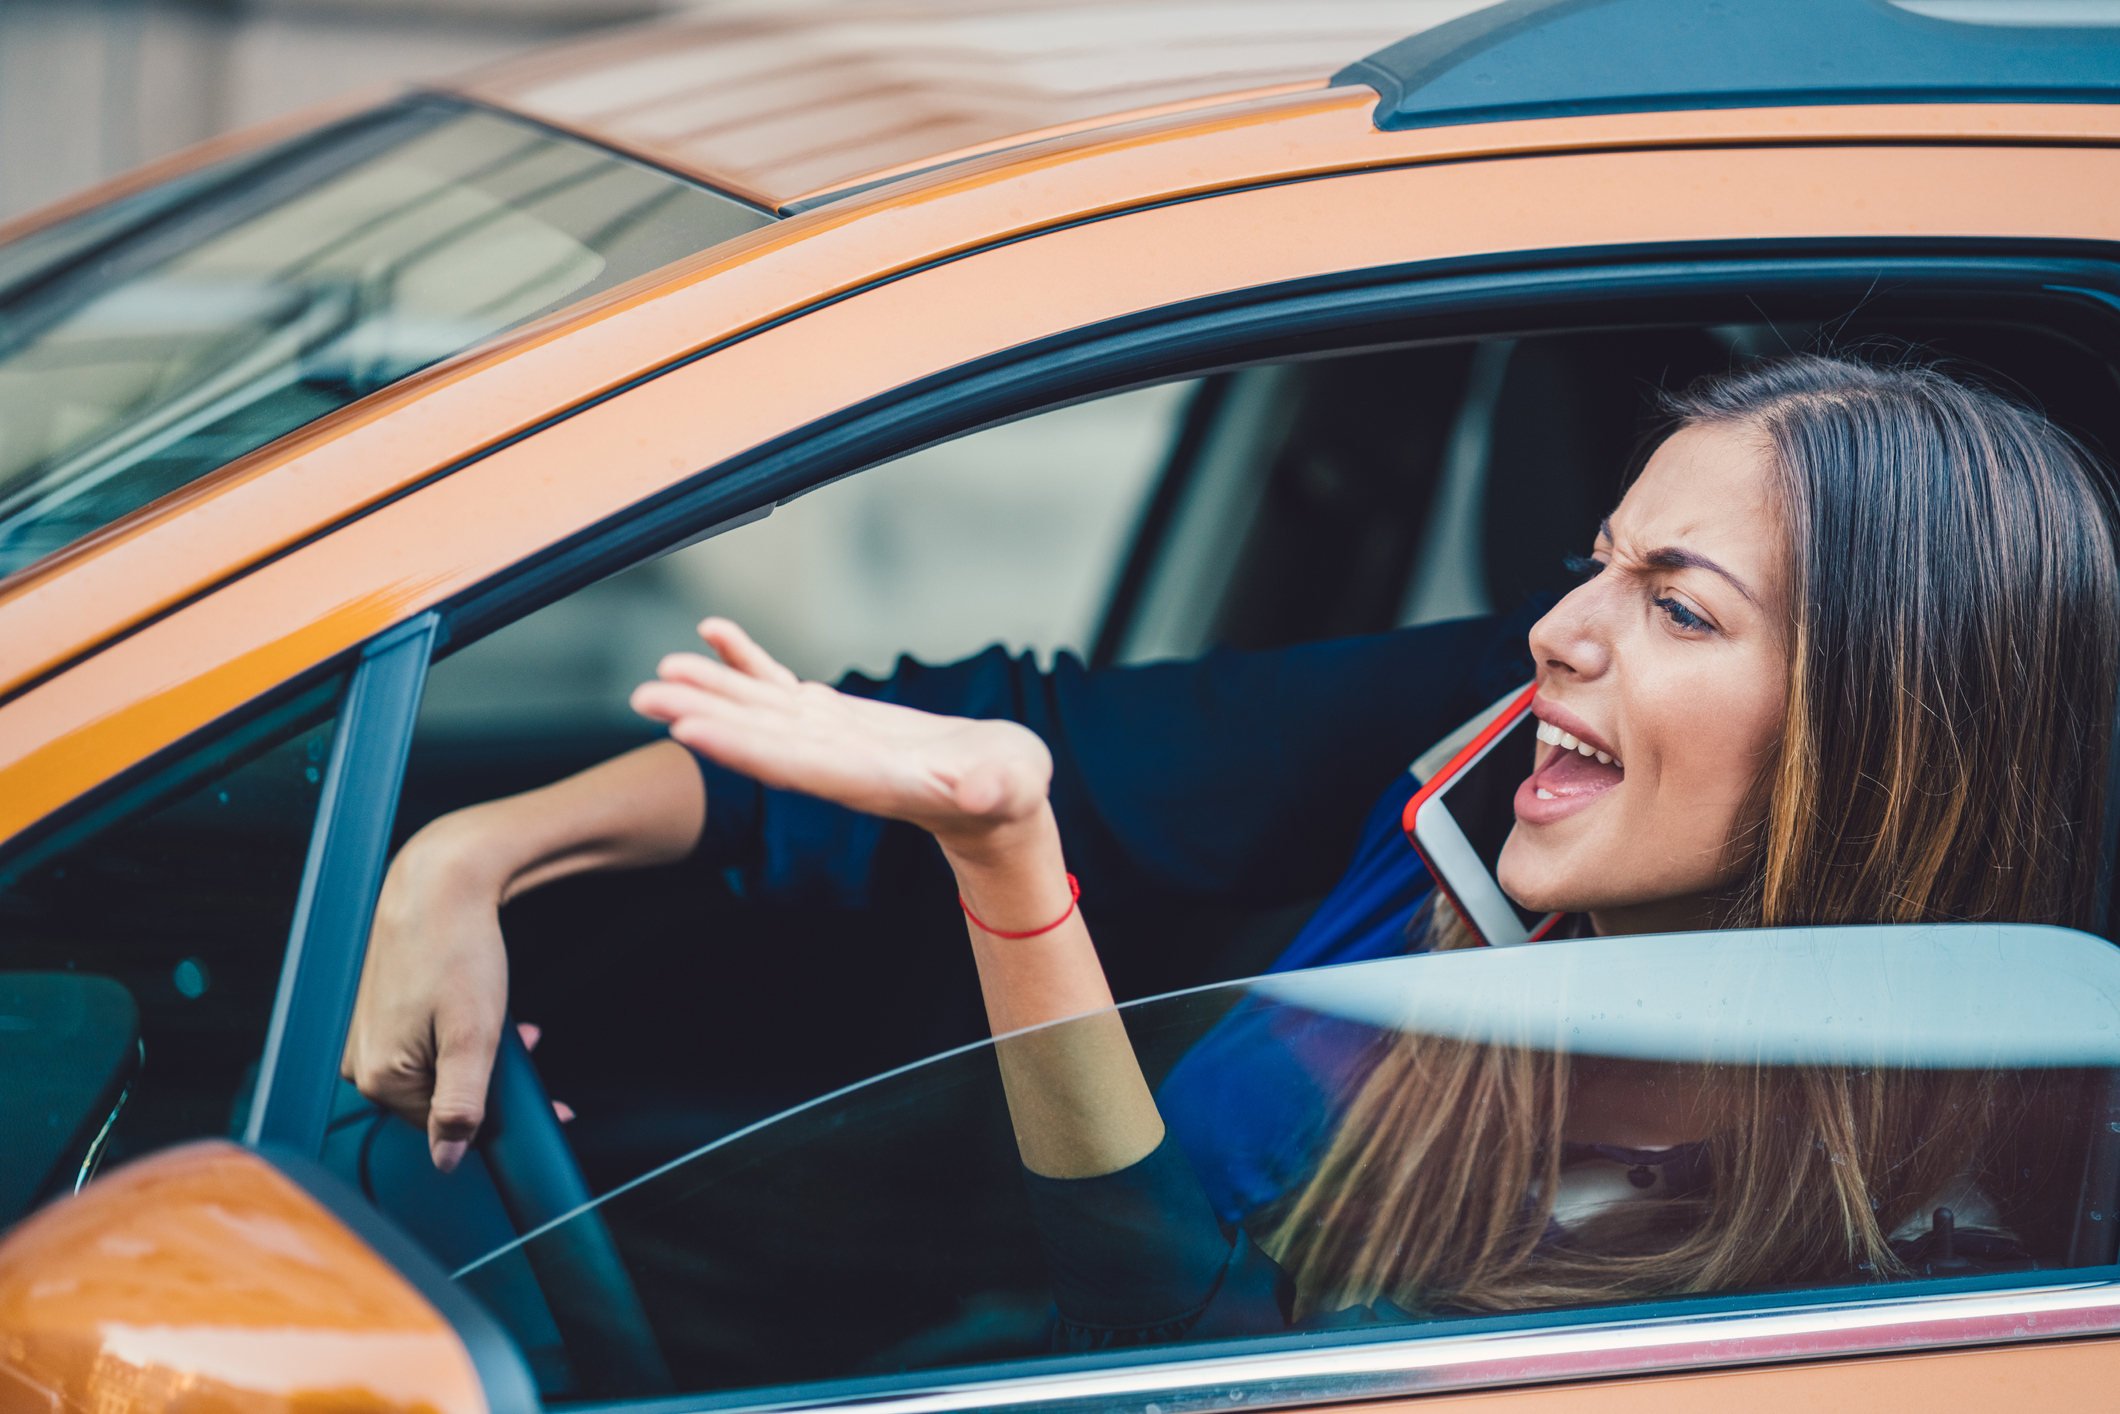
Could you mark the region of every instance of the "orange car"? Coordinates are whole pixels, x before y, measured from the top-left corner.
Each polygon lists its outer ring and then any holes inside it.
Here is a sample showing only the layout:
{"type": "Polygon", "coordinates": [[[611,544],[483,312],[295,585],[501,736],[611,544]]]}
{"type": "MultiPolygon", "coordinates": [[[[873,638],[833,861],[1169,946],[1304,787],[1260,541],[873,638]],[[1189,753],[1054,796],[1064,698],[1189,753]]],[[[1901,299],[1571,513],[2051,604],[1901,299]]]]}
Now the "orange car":
{"type": "Polygon", "coordinates": [[[1441,1311],[1249,1340],[1056,1355],[990,1052],[966,1026],[960,925],[880,881],[875,901],[771,902],[681,868],[568,885],[509,906],[515,1011],[547,1027],[536,1070],[510,1037],[477,1160],[448,1176],[337,1077],[378,886],[393,843],[449,807],[555,778],[629,741],[613,683],[653,669],[613,604],[660,583],[685,613],[750,605],[817,637],[819,672],[919,637],[876,606],[916,580],[962,632],[1080,650],[1094,668],[1389,629],[1487,611],[1544,588],[1612,500],[1644,389],[1817,338],[1911,342],[2010,383],[2095,447],[2120,445],[2120,16],[2104,5],[1968,0],[1420,0],[880,3],[719,11],[541,55],[362,109],[327,111],[213,142],[0,230],[0,1186],[0,1409],[523,1409],[657,1396],[654,1410],[805,1408],[1187,1411],[1401,1399],[1440,1409],[2109,1407],[2120,1376],[2120,950],[2060,929],[1898,927],[1831,951],[1799,932],[1583,940],[1255,979],[1316,901],[1233,898],[1098,915],[1102,945],[1152,1078],[1236,1013],[1275,1027],[1393,1026],[1491,1038],[1523,1024],[1568,1028],[1578,1051],[1657,1064],[1750,1061],[1985,1075],[2018,1117],[1968,1193],[2017,1235],[2008,1261],[1969,1264],[1942,1215],[1909,1274],[1816,1290],[1745,1290],[1502,1315],[1441,1311]],[[541,713],[537,694],[586,671],[594,711],[541,713]],[[868,589],[824,594],[867,555],[868,589]],[[583,1111],[562,1130],[542,1086],[583,1111]]]}

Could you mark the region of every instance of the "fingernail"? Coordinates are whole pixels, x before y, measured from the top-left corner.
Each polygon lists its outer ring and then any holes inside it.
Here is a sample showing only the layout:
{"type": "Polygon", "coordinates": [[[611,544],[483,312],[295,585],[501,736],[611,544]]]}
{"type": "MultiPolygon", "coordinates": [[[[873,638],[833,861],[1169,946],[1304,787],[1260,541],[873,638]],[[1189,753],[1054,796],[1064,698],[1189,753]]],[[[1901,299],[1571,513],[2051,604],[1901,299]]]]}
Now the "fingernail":
{"type": "Polygon", "coordinates": [[[551,1102],[554,1113],[561,1123],[568,1123],[573,1121],[576,1117],[575,1113],[569,1105],[562,1101],[555,1100],[551,1102]]]}
{"type": "Polygon", "coordinates": [[[430,1146],[433,1161],[437,1169],[445,1173],[454,1172],[461,1162],[468,1147],[467,1141],[450,1141],[432,1140],[430,1146]]]}

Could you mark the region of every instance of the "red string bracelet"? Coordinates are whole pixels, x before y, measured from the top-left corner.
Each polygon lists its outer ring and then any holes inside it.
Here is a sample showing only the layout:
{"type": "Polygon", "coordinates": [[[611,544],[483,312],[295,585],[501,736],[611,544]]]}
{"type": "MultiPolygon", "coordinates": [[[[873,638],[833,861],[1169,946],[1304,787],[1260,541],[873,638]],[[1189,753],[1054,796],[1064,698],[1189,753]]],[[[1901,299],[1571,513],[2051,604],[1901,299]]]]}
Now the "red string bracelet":
{"type": "Polygon", "coordinates": [[[1071,900],[1067,910],[1051,923],[1028,931],[1014,932],[998,930],[984,923],[959,893],[960,906],[967,917],[974,925],[994,937],[1010,940],[1022,940],[1042,935],[1056,929],[1068,920],[1075,912],[1081,893],[1079,882],[1071,872],[1066,875],[1070,891],[1071,900]]]}

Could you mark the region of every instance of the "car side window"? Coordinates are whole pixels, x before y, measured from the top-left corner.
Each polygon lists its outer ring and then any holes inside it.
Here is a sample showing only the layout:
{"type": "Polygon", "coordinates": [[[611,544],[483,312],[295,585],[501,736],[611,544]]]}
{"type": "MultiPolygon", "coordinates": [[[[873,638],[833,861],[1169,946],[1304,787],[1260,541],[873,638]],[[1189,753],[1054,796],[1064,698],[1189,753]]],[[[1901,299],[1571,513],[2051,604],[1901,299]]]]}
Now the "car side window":
{"type": "MultiPolygon", "coordinates": [[[[663,734],[627,708],[629,694],[667,652],[700,648],[696,625],[710,612],[735,618],[800,674],[830,682],[852,671],[888,676],[903,653],[937,664],[999,648],[1050,664],[1059,653],[1090,654],[1116,576],[1199,386],[1182,382],[1129,391],[980,430],[792,497],[759,517],[599,581],[441,659],[427,676],[394,832],[394,847],[442,813],[548,784],[663,734]]],[[[966,994],[956,952],[930,953],[900,968],[888,942],[871,950],[872,976],[842,976],[829,1004],[856,1011],[834,1047],[808,1045],[773,1007],[732,1008],[704,1035],[691,1017],[697,997],[778,993],[809,969],[800,960],[844,936],[843,914],[745,895],[737,874],[690,863],[569,879],[534,891],[503,909],[513,1015],[543,1032],[535,1061],[554,1097],[575,1113],[565,1132],[592,1191],[601,1191],[794,1101],[977,1034],[977,996],[966,994]],[[916,1023],[875,999],[925,993],[932,1003],[916,1023]]],[[[422,1135],[365,1102],[351,1084],[340,1086],[322,1159],[453,1268],[515,1235],[477,1152],[446,1183],[434,1175],[422,1135]]],[[[508,1303],[520,1342],[552,1393],[570,1386],[539,1301],[508,1303]]]]}
{"type": "MultiPolygon", "coordinates": [[[[1257,366],[1081,404],[961,438],[820,488],[594,585],[459,650],[429,676],[396,836],[449,810],[544,784],[661,735],[627,710],[627,693],[710,612],[735,618],[806,678],[891,674],[905,651],[932,665],[1001,646],[1085,652],[1094,668],[1349,637],[1519,606],[1558,589],[1614,499],[1653,390],[1729,364],[1773,330],[1705,326],[1455,342],[1257,366]]],[[[955,900],[929,844],[876,829],[860,898],[818,868],[792,884],[753,865],[750,837],[660,869],[573,878],[517,897],[502,910],[514,1018],[543,1028],[534,1066],[573,1117],[564,1132],[592,1193],[622,1192],[591,1224],[626,1257],[648,1321],[685,1389],[720,1389],[1027,1358],[1051,1350],[1053,1296],[1014,1167],[989,1056],[912,1070],[903,1104],[888,1073],[985,1034],[955,900]],[[897,1310],[800,1325],[825,1292],[899,1291],[897,1310]],[[805,1151],[813,1120],[840,1135],[814,1164],[761,1157],[805,1151]],[[806,1102],[882,1074],[858,1101],[806,1102]],[[942,1174],[937,1154],[961,1155],[965,1169],[942,1174]]],[[[1094,901],[1099,956],[1121,1000],[1267,972],[1346,861],[1337,854],[1319,876],[1094,901]]],[[[2102,1079],[2038,1065],[2031,1080],[1970,1081],[1974,1101],[2063,1116],[2045,1137],[2076,1156],[2025,1151],[2043,1197],[1995,1184],[1955,1195],[1956,1171],[1891,1199],[1980,1214],[1994,1263],[2086,1265],[2055,1175],[2080,1162],[2102,1079]]],[[[538,1252],[477,1256],[463,1234],[444,1234],[465,1277],[499,1308],[531,1310],[517,1336],[558,1371],[547,1397],[608,1394],[537,1287],[538,1252]]],[[[1258,1092],[1220,1092],[1279,1144],[1271,1202],[1284,1200],[1351,1098],[1344,1075],[1298,1079],[1260,1062],[1258,1092]]],[[[422,1207],[382,1178],[426,1163],[414,1130],[366,1117],[346,1161],[388,1212],[422,1207]]],[[[1194,1046],[1222,1047],[1214,1023],[1252,1001],[1227,988],[1170,1010],[1172,1030],[1140,1059],[1157,1084],[1194,1046]]],[[[1877,1230],[1875,1259],[1834,1276],[1854,1283],[1913,1270],[1920,1216],[1911,1207],[1877,1230]]],[[[1700,1176],[1634,1160],[1589,1176],[1662,1193],[1700,1176]]],[[[1064,689],[990,657],[962,669],[1026,698],[1064,689]]],[[[1450,1314],[1381,1288],[1335,1309],[1450,1314]]],[[[1217,802],[1189,784],[1177,838],[1217,802]]],[[[1226,1121],[1172,1099],[1172,1128],[1226,1121]]],[[[1244,1210],[1263,1252],[1278,1256],[1269,1215],[1244,1210]]],[[[1007,714],[1005,691],[944,710],[1007,714]]],[[[1377,771],[1393,776],[1431,740],[1418,737],[1377,771]]],[[[1361,1068],[1332,1041],[1310,1058],[1361,1068]]],[[[1528,1310],[1642,1294],[1617,1288],[1528,1310]]],[[[1128,1014],[1138,1040],[1161,1012],[1128,1014]]]]}
{"type": "Polygon", "coordinates": [[[334,678],[181,755],[86,814],[0,858],[0,1147],[0,1227],[86,1181],[96,1168],[190,1139],[241,1136],[247,1117],[322,790],[343,682],[334,678]]]}
{"type": "MultiPolygon", "coordinates": [[[[2120,953],[2092,936],[2037,926],[1939,925],[1790,930],[1599,938],[1423,954],[1279,975],[1124,1006],[999,1039],[804,1105],[641,1178],[522,1245],[534,1267],[595,1232],[616,1242],[675,1387],[688,1393],[875,1377],[1061,1355],[1292,1335],[1314,1351],[1320,1332],[1441,1334],[1450,1320],[1539,1314],[1602,1303],[1748,1293],[1775,1304],[1942,1279],[2011,1278],[2113,1262],[2120,953]],[[1092,1048],[1130,1045],[1156,1095],[1167,1138],[1146,1160],[1105,1178],[1040,1180],[1018,1161],[1001,1078],[1010,1048],[1092,1048]],[[1637,1140],[1597,1131],[1602,1105],[1620,1090],[1673,1134],[1637,1140]]],[[[490,1299],[505,1298],[506,1251],[458,1274],[490,1299]]],[[[629,1392],[622,1364],[578,1396],[629,1392]]],[[[569,1342],[610,1337],[578,1327],[569,1342]]]]}

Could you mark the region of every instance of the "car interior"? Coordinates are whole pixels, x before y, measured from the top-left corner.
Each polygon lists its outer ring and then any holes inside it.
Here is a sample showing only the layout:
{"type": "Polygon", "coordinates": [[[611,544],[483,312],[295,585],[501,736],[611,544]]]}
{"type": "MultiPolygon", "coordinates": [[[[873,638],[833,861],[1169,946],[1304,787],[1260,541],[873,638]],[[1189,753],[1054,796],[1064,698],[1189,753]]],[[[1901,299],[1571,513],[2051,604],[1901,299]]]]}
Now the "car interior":
{"type": "MultiPolygon", "coordinates": [[[[753,622],[781,611],[788,660],[810,676],[888,672],[896,646],[964,655],[993,640],[1110,669],[1226,647],[1251,650],[1506,610],[1572,586],[1564,559],[1584,552],[1657,422],[1656,392],[1782,350],[1831,349],[1936,359],[2038,406],[2109,465],[2120,448],[2120,314],[2085,294],[1942,295],[1908,290],[1845,296],[1693,297],[1362,329],[1237,348],[1144,385],[1102,389],[787,500],[769,516],[580,590],[437,662],[401,796],[393,847],[446,811],[550,782],[658,735],[623,712],[624,694],[709,611],[753,622]],[[1037,457],[1087,456],[1099,471],[1091,517],[1063,534],[1049,508],[977,501],[993,477],[1053,480],[1037,457]],[[931,632],[861,602],[879,586],[927,575],[950,624],[931,632]],[[1064,565],[1080,589],[1070,618],[1005,619],[1064,565]],[[872,572],[803,597],[787,581],[850,556],[872,572]],[[984,556],[948,553],[954,537],[991,537],[984,556]],[[857,620],[874,628],[858,648],[830,636],[857,620]],[[892,538],[908,517],[929,540],[892,538]],[[843,540],[797,543],[821,525],[843,540]]],[[[747,897],[741,877],[694,863],[560,881],[505,907],[513,1016],[541,1028],[534,1060],[516,1054],[503,1069],[574,1110],[556,1149],[538,1117],[496,1131],[455,1176],[434,1173],[421,1135],[342,1088],[323,1158],[455,1271],[579,1204],[800,1103],[985,1036],[983,1011],[949,890],[928,888],[937,859],[891,858],[907,885],[865,913],[747,897]]],[[[93,885],[62,869],[1,901],[16,914],[59,917],[88,887],[142,977],[136,1037],[147,1079],[103,1134],[127,1065],[115,1052],[38,1179],[47,1190],[108,1137],[112,1156],[145,1150],[218,1114],[239,1134],[256,1050],[210,1044],[269,1003],[270,976],[237,983],[243,959],[179,926],[144,930],[124,905],[122,879],[138,860],[199,834],[213,785],[151,819],[142,840],[106,848],[93,885]],[[163,1045],[194,1056],[180,1074],[155,1073],[163,1045]]],[[[510,1248],[479,1286],[537,1365],[549,1397],[627,1385],[595,1374],[596,1351],[627,1368],[627,1281],[610,1242],[584,1225],[586,1247],[528,1280],[550,1253],[510,1248]]],[[[1283,909],[1100,910],[1097,945],[1122,1002],[1262,973],[1317,903],[1283,909]]],[[[851,1340],[844,1374],[1022,1355],[1029,1314],[995,1307],[919,1347],[912,1330],[851,1340]]],[[[329,725],[238,763],[264,803],[250,828],[284,820],[329,746],[329,725]]],[[[2111,1164],[2073,1130],[2068,1152],[2035,1163],[2041,1193],[2074,1195],[2111,1164]]],[[[764,1241],[821,1212],[796,1192],[760,1192],[742,1223],[764,1241]]],[[[835,1280],[858,1284],[906,1258],[901,1247],[840,1233],[835,1280]]],[[[2043,1262],[2068,1261],[2070,1221],[2031,1215],[2043,1262]]],[[[237,931],[254,952],[284,941],[285,918],[266,909],[237,931]]],[[[95,939],[22,950],[23,966],[66,969],[95,939]]],[[[280,834],[258,854],[278,876],[299,873],[299,837],[280,834]]],[[[966,1118],[934,1110],[916,1121],[948,1129],[966,1118]]],[[[776,1378],[766,1360],[736,1382],[776,1378]]]]}
{"type": "MultiPolygon", "coordinates": [[[[1255,649],[1502,610],[1573,585],[1563,560],[1584,551],[1658,421],[1656,392],[1776,351],[1825,348],[1931,359],[2032,402],[2109,464],[2120,438],[2113,358],[2120,336],[2109,312],[2081,297],[2006,301],[1876,294],[1852,310],[1827,300],[1701,302],[1558,327],[1422,329],[1346,347],[1269,347],[1165,385],[1157,416],[1135,419],[1137,478],[1114,486],[1099,566],[1106,588],[1064,641],[1028,644],[997,623],[991,636],[1113,667],[1228,648],[1255,649]]],[[[514,1015],[542,1028],[534,1072],[579,1115],[564,1130],[587,1192],[602,1193],[785,1108],[984,1035],[983,1013],[947,891],[908,891],[866,915],[745,898],[740,876],[686,865],[560,882],[507,906],[514,1015]]],[[[452,808],[545,783],[654,736],[614,714],[563,730],[478,731],[476,710],[416,740],[395,838],[452,808]]],[[[484,1185],[475,1163],[445,1182],[428,1166],[420,1135],[367,1109],[347,1087],[328,1156],[453,1265],[471,1262],[541,1210],[442,1196],[484,1185]]],[[[1097,943],[1121,1001],[1261,973],[1300,927],[1316,900],[1276,911],[1099,912],[1097,943]]],[[[581,1315],[552,1307],[519,1312],[510,1322],[548,1368],[566,1346],[587,1389],[581,1315]]],[[[1023,1311],[967,1316],[955,1360],[1022,1354],[1023,1311]]],[[[697,576],[674,581],[691,602],[663,612],[676,648],[682,623],[705,612],[742,613],[697,576]]],[[[2056,1195],[2094,1159],[2078,1133],[2072,1158],[2050,1155],[2026,1169],[2056,1195]]],[[[839,1233],[847,1280],[873,1274],[889,1249],[839,1233]]],[[[764,1192],[746,1188],[761,1241],[787,1236],[764,1192]]],[[[473,701],[477,691],[441,661],[429,692],[473,701]]],[[[1005,606],[1008,588],[984,580],[957,585],[957,599],[1005,606]]],[[[742,530],[683,552],[705,564],[732,554],[742,530]]],[[[2068,1222],[2048,1214],[2043,1257],[2063,1262],[2068,1222]]],[[[513,628],[539,669],[568,670],[531,642],[536,615],[513,628]]],[[[970,475],[980,472],[980,445],[1006,426],[954,443],[970,475]]],[[[509,1302],[530,1286],[487,1272],[489,1300],[509,1302]]],[[[813,492],[818,507],[892,467],[813,492]]],[[[881,1368],[874,1340],[842,1374],[881,1368]]],[[[1096,401],[1013,425],[1095,413],[1096,401]]],[[[770,1360],[741,1383],[773,1377],[770,1360]]],[[[934,866],[905,858],[908,878],[934,866]]],[[[831,616],[829,595],[806,609],[831,616]]]]}
{"type": "MultiPolygon", "coordinates": [[[[1933,358],[2031,400],[2108,462],[2120,442],[2112,317],[2081,300],[1938,316],[1935,299],[1875,300],[1854,314],[1798,304],[1770,323],[1746,300],[1721,321],[1530,332],[1315,353],[1210,372],[1192,381],[1176,415],[1095,619],[1070,647],[1097,668],[1197,654],[1215,645],[1256,649],[1512,608],[1530,595],[1559,596],[1576,581],[1563,560],[1585,551],[1656,419],[1654,393],[1762,354],[1824,346],[1933,358]]],[[[949,898],[860,918],[745,900],[730,879],[684,866],[565,881],[521,898],[505,911],[518,1016],[544,1028],[537,1063],[550,1088],[582,1114],[569,1132],[592,1188],[602,1190],[732,1128],[814,1095],[984,1035],[983,1018],[949,898]],[[781,1005],[712,1005],[737,996],[798,1004],[806,1024],[791,1029],[781,1005]],[[816,959],[830,958],[831,986],[819,986],[816,959]]],[[[1193,912],[1181,918],[1099,913],[1098,945],[1121,1001],[1261,972],[1301,924],[1313,903],[1263,916],[1193,912]]],[[[397,839],[447,810],[551,781],[656,735],[621,719],[572,733],[418,738],[402,796],[397,839]]],[[[722,607],[701,600],[670,619],[675,626],[722,607]]],[[[863,480],[855,477],[812,494],[821,502],[863,480]]],[[[654,658],[645,652],[629,671],[647,677],[654,658]]]]}

